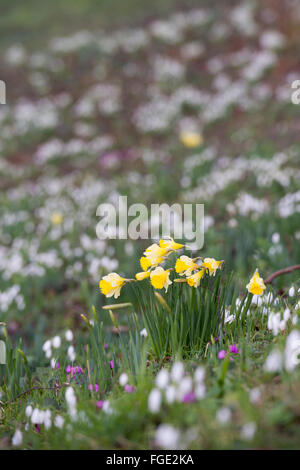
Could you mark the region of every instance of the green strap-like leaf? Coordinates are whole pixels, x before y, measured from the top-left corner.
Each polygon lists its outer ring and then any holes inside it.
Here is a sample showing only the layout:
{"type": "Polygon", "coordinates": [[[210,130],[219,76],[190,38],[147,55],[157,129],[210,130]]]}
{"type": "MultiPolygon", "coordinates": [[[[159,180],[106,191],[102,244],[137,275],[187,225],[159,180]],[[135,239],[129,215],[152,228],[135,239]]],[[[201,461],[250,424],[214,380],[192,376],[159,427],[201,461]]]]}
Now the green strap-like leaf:
{"type": "Polygon", "coordinates": [[[6,364],[6,346],[4,342],[5,341],[0,341],[0,364],[6,364]]]}

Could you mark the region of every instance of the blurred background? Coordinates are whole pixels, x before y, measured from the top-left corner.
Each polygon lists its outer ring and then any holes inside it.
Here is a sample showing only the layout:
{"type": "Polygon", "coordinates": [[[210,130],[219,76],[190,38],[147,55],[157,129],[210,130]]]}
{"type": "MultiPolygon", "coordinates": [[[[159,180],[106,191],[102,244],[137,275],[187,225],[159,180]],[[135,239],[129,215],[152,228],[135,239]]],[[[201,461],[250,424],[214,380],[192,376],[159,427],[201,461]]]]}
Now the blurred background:
{"type": "MultiPolygon", "coordinates": [[[[99,308],[103,303],[98,286],[100,277],[113,270],[128,276],[140,269],[138,260],[146,244],[139,241],[103,241],[96,238],[96,207],[103,202],[116,202],[119,195],[127,195],[129,203],[205,203],[205,244],[201,254],[226,260],[226,269],[236,271],[243,290],[246,281],[258,266],[265,277],[277,269],[299,262],[300,163],[299,150],[300,107],[291,102],[293,80],[300,79],[299,53],[300,6],[298,1],[286,0],[238,1],[116,0],[40,1],[30,0],[26,2],[2,0],[0,23],[0,78],[7,84],[7,104],[0,107],[0,321],[6,321],[11,335],[23,335],[40,355],[41,336],[33,334],[33,329],[42,333],[63,326],[78,326],[81,315],[94,305],[99,308]]],[[[278,278],[276,289],[285,289],[286,279],[278,278]]]]}

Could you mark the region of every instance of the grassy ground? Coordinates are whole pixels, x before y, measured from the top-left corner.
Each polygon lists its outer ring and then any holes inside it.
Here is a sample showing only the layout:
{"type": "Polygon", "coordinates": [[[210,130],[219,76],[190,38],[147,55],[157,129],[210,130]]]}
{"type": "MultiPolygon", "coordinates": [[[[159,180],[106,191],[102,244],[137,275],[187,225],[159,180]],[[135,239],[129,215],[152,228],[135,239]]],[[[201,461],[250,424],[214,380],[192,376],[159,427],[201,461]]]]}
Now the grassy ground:
{"type": "Polygon", "coordinates": [[[253,299],[246,286],[257,267],[264,280],[276,270],[299,263],[299,107],[291,103],[291,82],[297,77],[298,65],[295,53],[300,23],[289,2],[270,0],[262,2],[190,2],[91,1],[39,3],[32,0],[25,3],[3,1],[0,21],[1,77],[7,83],[7,105],[0,108],[0,305],[1,339],[7,347],[7,365],[0,365],[0,448],[44,448],[120,449],[165,448],[299,448],[299,368],[297,362],[299,339],[299,275],[297,270],[275,278],[263,295],[253,299]],[[176,258],[182,255],[208,257],[225,261],[214,277],[205,273],[198,288],[173,281],[167,292],[149,285],[149,279],[123,287],[119,299],[107,298],[99,291],[99,280],[113,271],[130,280],[141,269],[140,258],[152,240],[98,240],[96,208],[103,202],[116,202],[119,195],[128,195],[128,203],[205,203],[205,248],[191,252],[184,248],[164,260],[163,267],[174,267],[176,258]],[[103,309],[107,304],[129,302],[127,308],[103,309]]]}

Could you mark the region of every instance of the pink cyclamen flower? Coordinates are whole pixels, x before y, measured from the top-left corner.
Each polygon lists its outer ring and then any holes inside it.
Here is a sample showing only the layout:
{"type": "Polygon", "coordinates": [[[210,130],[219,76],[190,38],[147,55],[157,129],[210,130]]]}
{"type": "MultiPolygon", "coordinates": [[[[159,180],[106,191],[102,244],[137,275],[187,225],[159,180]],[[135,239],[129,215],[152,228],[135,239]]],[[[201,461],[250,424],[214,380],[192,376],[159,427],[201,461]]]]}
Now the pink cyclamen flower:
{"type": "Polygon", "coordinates": [[[226,357],[227,353],[225,350],[221,350],[220,352],[219,350],[218,357],[220,359],[224,359],[226,357]]]}
{"type": "Polygon", "coordinates": [[[195,402],[195,393],[192,391],[188,393],[183,397],[182,402],[185,403],[191,403],[195,402]]]}
{"type": "Polygon", "coordinates": [[[97,392],[99,391],[99,385],[97,384],[95,384],[94,388],[96,393],[97,392]]]}
{"type": "Polygon", "coordinates": [[[230,345],[229,348],[229,352],[233,354],[240,354],[241,352],[240,348],[239,350],[238,347],[235,345],[237,344],[232,344],[234,345],[230,345]]]}
{"type": "Polygon", "coordinates": [[[115,368],[114,367],[114,361],[110,361],[109,364],[111,369],[115,368]]]}
{"type": "Polygon", "coordinates": [[[91,384],[88,385],[88,390],[91,391],[93,391],[93,385],[91,384]]]}
{"type": "Polygon", "coordinates": [[[124,391],[128,393],[132,393],[136,391],[136,387],[132,385],[126,384],[124,387],[124,391]]]}
{"type": "Polygon", "coordinates": [[[97,408],[102,409],[103,407],[104,401],[100,400],[96,403],[97,408]]]}

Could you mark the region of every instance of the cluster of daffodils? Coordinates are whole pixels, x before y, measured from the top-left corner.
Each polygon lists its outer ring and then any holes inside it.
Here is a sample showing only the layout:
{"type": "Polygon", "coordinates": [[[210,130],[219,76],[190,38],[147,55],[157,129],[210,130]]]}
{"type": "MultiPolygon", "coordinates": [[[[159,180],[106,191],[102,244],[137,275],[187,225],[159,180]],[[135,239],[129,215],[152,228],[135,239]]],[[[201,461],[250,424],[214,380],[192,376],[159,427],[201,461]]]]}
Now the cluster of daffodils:
{"type": "Polygon", "coordinates": [[[156,378],[155,383],[156,387],[152,389],[148,397],[148,408],[151,413],[157,413],[160,411],[163,400],[168,404],[172,404],[176,402],[187,403],[191,403],[204,398],[206,393],[206,389],[204,381],[205,377],[205,371],[203,367],[198,367],[195,371],[193,377],[185,372],[183,363],[175,361],[170,372],[166,369],[161,369],[156,378]]]}
{"type": "Polygon", "coordinates": [[[143,270],[135,275],[135,279],[126,279],[115,273],[111,273],[101,279],[99,285],[101,291],[107,298],[111,297],[118,298],[122,287],[127,283],[137,281],[142,281],[149,278],[152,286],[156,289],[163,289],[167,292],[168,288],[172,283],[170,276],[171,271],[174,271],[182,277],[173,281],[187,283],[189,286],[197,288],[200,284],[202,278],[206,273],[210,276],[215,276],[217,270],[221,268],[223,261],[217,261],[212,258],[204,258],[198,257],[193,259],[185,255],[180,256],[177,260],[174,268],[164,269],[160,264],[164,263],[170,254],[176,252],[185,247],[185,245],[176,242],[171,238],[166,239],[161,239],[158,244],[153,244],[146,249],[140,260],[140,264],[143,270]]]}

